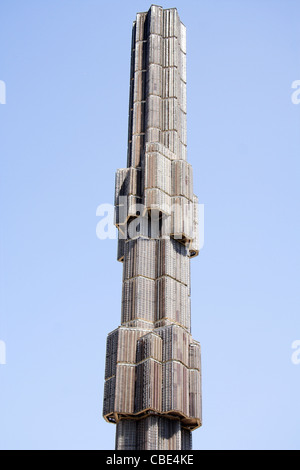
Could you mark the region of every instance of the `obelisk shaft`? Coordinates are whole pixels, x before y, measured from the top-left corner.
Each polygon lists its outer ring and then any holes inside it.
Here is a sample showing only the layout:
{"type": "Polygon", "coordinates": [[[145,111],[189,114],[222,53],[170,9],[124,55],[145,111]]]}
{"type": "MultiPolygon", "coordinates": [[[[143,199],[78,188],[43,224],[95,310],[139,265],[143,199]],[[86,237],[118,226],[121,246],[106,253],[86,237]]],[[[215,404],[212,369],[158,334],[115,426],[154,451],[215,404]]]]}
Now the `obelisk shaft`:
{"type": "Polygon", "coordinates": [[[131,65],[128,146],[127,168],[117,171],[115,199],[116,211],[116,225],[119,231],[118,260],[123,262],[123,277],[121,326],[108,335],[107,346],[104,400],[104,418],[117,424],[116,450],[170,450],[191,449],[191,431],[201,426],[201,370],[200,345],[191,337],[190,291],[190,259],[198,254],[198,241],[197,198],[193,192],[192,167],[187,161],[186,122],[186,30],[179,18],[177,10],[154,6],[146,13],[139,13],[133,27],[131,65]]]}

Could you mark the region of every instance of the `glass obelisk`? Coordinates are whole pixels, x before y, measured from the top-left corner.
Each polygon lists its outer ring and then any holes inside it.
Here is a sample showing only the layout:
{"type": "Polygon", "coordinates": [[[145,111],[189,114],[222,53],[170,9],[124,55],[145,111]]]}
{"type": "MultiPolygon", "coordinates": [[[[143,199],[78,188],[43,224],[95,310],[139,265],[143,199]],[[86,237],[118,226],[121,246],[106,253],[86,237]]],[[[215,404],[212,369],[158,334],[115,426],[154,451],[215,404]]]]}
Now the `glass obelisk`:
{"type": "Polygon", "coordinates": [[[186,89],[186,27],[181,23],[177,10],[152,5],[148,12],[138,14],[133,26],[131,60],[128,148],[127,167],[117,171],[115,194],[115,223],[118,229],[118,260],[123,263],[123,275],[121,325],[107,336],[107,345],[103,416],[109,422],[116,423],[116,450],[189,450],[192,446],[191,431],[201,426],[201,359],[200,344],[191,337],[190,292],[190,259],[198,255],[198,200],[193,191],[192,166],[187,162],[186,89]]]}

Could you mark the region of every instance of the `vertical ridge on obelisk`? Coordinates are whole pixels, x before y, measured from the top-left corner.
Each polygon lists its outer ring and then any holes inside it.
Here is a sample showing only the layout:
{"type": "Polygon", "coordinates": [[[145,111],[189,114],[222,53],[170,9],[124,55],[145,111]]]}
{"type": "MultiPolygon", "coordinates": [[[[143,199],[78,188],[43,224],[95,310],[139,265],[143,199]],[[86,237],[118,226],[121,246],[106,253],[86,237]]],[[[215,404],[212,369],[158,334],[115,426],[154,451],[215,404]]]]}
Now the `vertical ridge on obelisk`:
{"type": "Polygon", "coordinates": [[[192,166],[187,162],[186,121],[186,30],[179,17],[177,10],[154,6],[146,13],[138,13],[133,26],[131,60],[127,167],[116,172],[115,209],[115,222],[119,234],[117,258],[123,265],[121,325],[108,335],[107,344],[103,414],[106,420],[117,424],[116,435],[116,450],[156,449],[191,449],[191,431],[201,425],[201,359],[200,344],[191,337],[190,292],[190,259],[198,254],[198,200],[193,191],[192,166]]]}

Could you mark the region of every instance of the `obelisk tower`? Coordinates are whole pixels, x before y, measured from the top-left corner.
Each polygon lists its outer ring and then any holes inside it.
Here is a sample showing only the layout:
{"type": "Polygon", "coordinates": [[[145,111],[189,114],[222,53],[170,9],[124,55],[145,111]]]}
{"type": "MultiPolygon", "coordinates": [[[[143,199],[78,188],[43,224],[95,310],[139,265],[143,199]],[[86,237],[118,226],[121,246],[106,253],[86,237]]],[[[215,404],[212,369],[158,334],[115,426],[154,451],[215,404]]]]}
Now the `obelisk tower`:
{"type": "Polygon", "coordinates": [[[133,26],[131,62],[128,149],[127,168],[117,170],[115,195],[116,217],[115,222],[119,233],[118,260],[123,263],[123,279],[121,325],[108,335],[107,344],[103,416],[107,421],[116,423],[116,450],[191,450],[191,431],[201,426],[201,370],[200,345],[191,337],[190,298],[190,259],[198,254],[198,222],[197,215],[198,201],[193,192],[192,167],[187,161],[186,120],[186,27],[181,23],[177,10],[152,5],[147,13],[138,13],[133,26]]]}

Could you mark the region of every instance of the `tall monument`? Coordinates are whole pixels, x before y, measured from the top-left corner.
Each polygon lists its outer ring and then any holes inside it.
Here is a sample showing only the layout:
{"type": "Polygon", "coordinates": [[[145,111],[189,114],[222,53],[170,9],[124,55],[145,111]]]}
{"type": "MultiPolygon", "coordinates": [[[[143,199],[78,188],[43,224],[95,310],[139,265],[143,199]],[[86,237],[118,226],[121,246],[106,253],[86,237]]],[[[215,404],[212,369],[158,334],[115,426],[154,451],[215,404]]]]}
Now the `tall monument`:
{"type": "Polygon", "coordinates": [[[193,192],[192,167],[187,161],[186,120],[186,27],[181,23],[177,10],[152,5],[147,13],[138,13],[133,25],[131,61],[128,147],[127,168],[117,170],[115,194],[115,222],[119,234],[117,258],[123,265],[121,325],[107,336],[107,344],[103,416],[109,422],[116,423],[116,450],[190,450],[192,445],[191,431],[201,426],[201,369],[200,344],[191,337],[190,300],[190,258],[198,256],[198,200],[193,192]]]}

